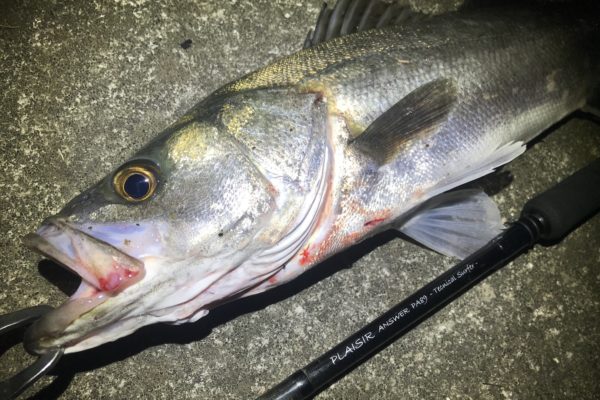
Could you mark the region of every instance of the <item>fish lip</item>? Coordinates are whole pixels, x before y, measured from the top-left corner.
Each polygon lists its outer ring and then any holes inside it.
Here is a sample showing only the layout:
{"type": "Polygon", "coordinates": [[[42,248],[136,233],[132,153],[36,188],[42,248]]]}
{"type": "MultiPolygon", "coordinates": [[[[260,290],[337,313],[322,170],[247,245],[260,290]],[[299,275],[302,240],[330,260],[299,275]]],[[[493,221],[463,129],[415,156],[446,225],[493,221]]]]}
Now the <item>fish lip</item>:
{"type": "Polygon", "coordinates": [[[109,297],[102,293],[90,298],[72,299],[68,300],[60,306],[44,315],[33,323],[25,332],[23,342],[25,349],[32,354],[44,354],[50,351],[67,348],[85,339],[90,334],[87,333],[79,337],[67,340],[62,340],[67,331],[68,327],[76,320],[99,305],[105,302],[109,297]]]}
{"type": "Polygon", "coordinates": [[[43,223],[37,232],[26,235],[23,239],[25,246],[39,253],[43,256],[52,259],[75,273],[90,285],[100,291],[112,294],[117,293],[143,278],[145,274],[144,263],[140,260],[120,250],[108,243],[88,234],[65,221],[57,218],[50,218],[43,223]]]}
{"type": "Polygon", "coordinates": [[[61,338],[72,323],[130,286],[143,279],[145,272],[144,263],[109,244],[88,234],[59,218],[50,218],[41,225],[37,232],[26,235],[23,239],[25,246],[57,262],[81,277],[82,283],[75,293],[64,303],[35,322],[26,332],[24,343],[27,350],[37,355],[59,348],[63,348],[85,339],[86,335],[61,343],[61,338]]]}

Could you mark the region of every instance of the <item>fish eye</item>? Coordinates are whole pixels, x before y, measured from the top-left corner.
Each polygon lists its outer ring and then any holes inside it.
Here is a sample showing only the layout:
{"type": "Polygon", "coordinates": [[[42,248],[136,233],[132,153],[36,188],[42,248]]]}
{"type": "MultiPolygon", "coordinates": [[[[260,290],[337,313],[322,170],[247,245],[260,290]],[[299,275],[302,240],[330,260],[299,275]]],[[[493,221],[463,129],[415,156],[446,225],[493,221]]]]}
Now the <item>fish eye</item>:
{"type": "Polygon", "coordinates": [[[124,167],[116,173],[113,179],[113,186],[118,195],[127,201],[136,203],[149,199],[155,193],[157,185],[156,171],[150,167],[142,165],[134,165],[124,167]]]}

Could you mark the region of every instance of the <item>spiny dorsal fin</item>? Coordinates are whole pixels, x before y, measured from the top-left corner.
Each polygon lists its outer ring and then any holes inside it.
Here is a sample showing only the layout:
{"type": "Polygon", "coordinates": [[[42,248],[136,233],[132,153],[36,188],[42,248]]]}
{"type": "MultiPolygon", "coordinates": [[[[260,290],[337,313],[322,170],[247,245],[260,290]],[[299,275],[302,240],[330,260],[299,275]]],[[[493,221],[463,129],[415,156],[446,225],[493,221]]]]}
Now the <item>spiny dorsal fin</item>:
{"type": "Polygon", "coordinates": [[[416,89],[403,98],[381,115],[359,136],[350,142],[353,146],[369,156],[380,165],[386,164],[395,159],[397,154],[409,143],[418,138],[424,138],[435,132],[446,120],[456,101],[456,86],[453,80],[446,79],[438,79],[416,89]]]}
{"type": "Polygon", "coordinates": [[[425,15],[411,10],[409,6],[403,6],[395,2],[385,2],[381,0],[338,0],[332,10],[325,2],[320,13],[314,31],[310,30],[304,43],[304,48],[308,48],[337,37],[376,28],[399,24],[425,17],[425,15]]]}

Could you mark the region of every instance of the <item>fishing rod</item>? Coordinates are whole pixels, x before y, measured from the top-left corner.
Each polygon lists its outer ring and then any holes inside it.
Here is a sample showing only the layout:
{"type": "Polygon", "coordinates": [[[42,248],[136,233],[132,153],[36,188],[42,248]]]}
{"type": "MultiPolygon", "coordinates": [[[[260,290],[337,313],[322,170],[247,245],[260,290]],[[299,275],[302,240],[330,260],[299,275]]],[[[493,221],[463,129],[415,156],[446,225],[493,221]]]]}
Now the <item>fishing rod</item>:
{"type": "Polygon", "coordinates": [[[552,188],[540,194],[526,203],[518,220],[482,248],[430,282],[362,328],[304,367],[298,370],[258,398],[260,400],[298,400],[310,398],[323,390],[441,309],[484,279],[539,243],[549,245],[557,243],[574,229],[600,211],[600,158],[552,188]]]}

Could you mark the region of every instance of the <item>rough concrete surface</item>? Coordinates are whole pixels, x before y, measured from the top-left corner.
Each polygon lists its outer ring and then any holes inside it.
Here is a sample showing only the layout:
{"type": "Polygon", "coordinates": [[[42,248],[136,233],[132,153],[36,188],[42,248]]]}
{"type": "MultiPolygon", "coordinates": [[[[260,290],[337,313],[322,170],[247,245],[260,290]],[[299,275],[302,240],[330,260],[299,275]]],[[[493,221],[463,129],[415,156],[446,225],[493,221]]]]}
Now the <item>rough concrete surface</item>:
{"type": "MultiPolygon", "coordinates": [[[[92,184],[212,90],[280,56],[297,50],[319,11],[321,0],[201,1],[140,0],[42,1],[0,2],[0,262],[0,313],[42,303],[57,305],[66,298],[58,287],[73,285],[70,275],[21,246],[19,239],[84,188],[92,184]],[[184,50],[180,44],[190,38],[192,46],[184,50]]],[[[452,265],[453,261],[390,235],[383,235],[323,264],[291,284],[275,291],[221,307],[193,325],[148,327],[120,341],[64,358],[52,373],[26,392],[24,398],[101,399],[230,399],[253,398],[452,265]]],[[[317,397],[321,399],[564,399],[595,399],[600,391],[600,220],[598,216],[553,248],[536,248],[484,282],[317,397]]],[[[505,169],[514,175],[513,182],[494,196],[507,220],[516,218],[524,201],[600,156],[600,126],[585,120],[573,118],[555,129],[505,169]]],[[[5,353],[0,362],[0,380],[32,360],[17,345],[5,353]]]]}

